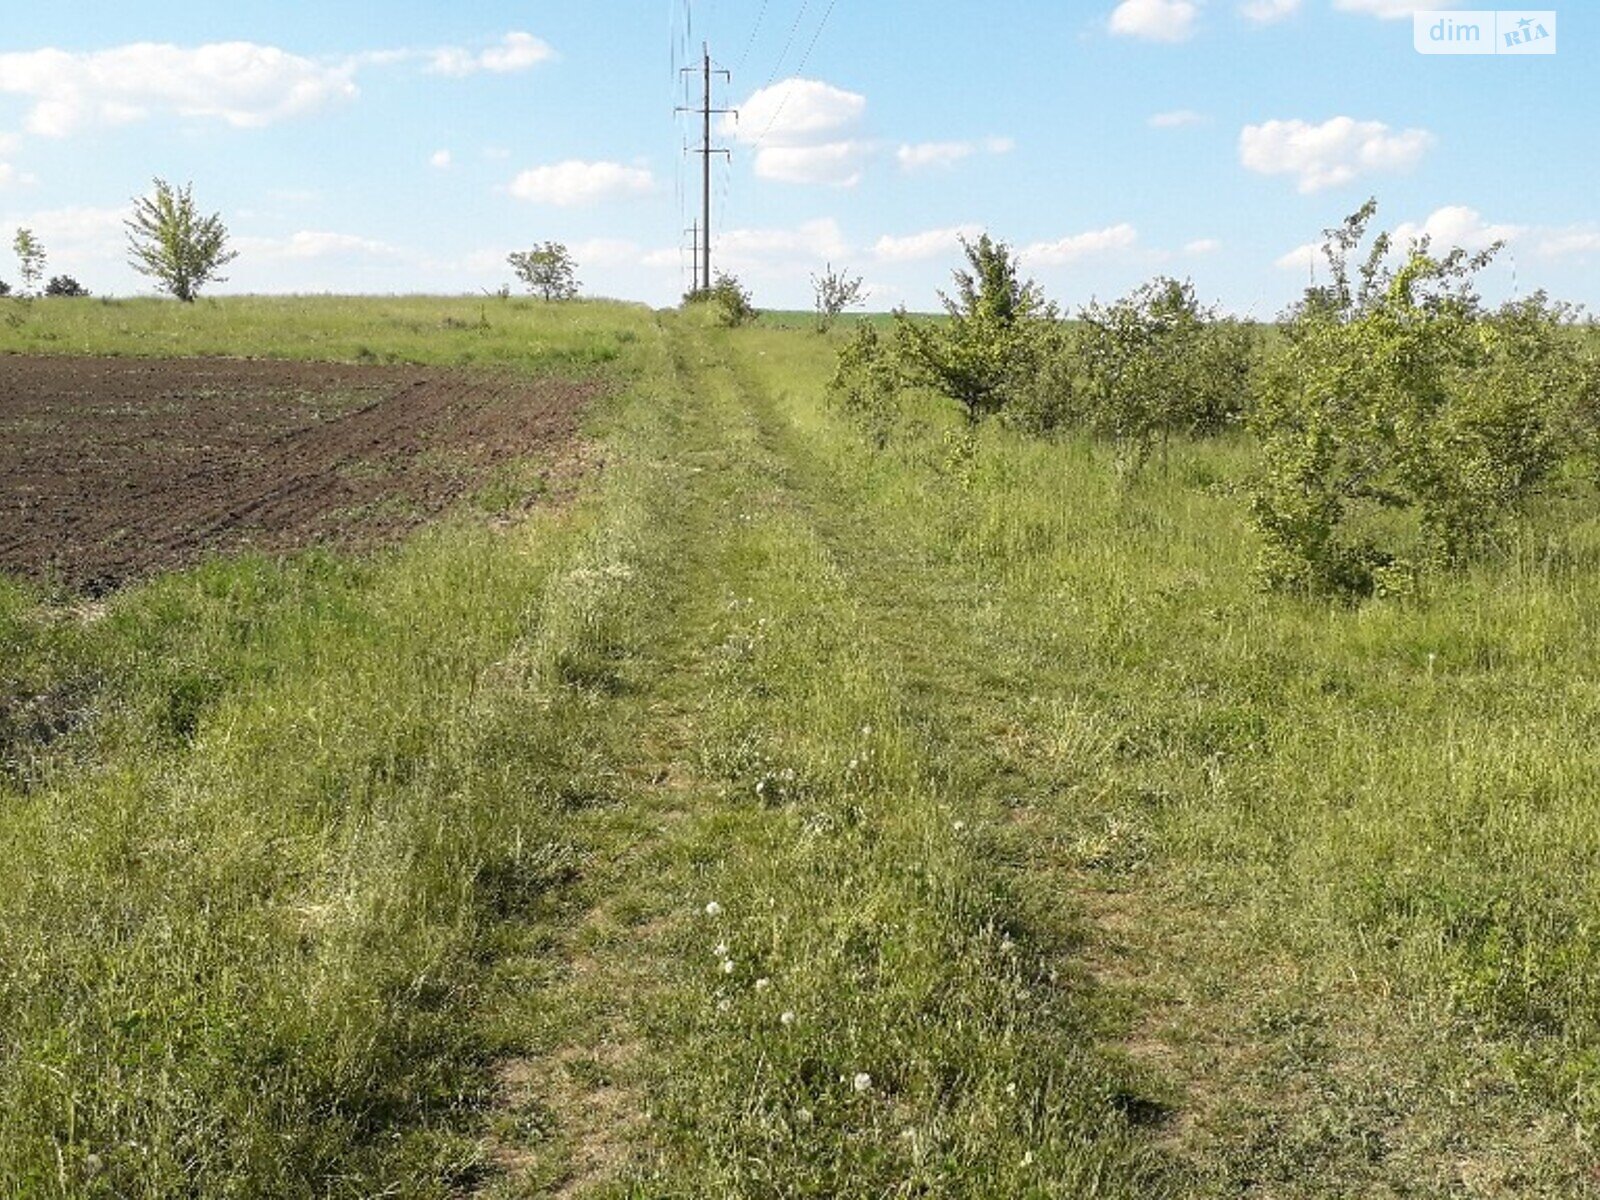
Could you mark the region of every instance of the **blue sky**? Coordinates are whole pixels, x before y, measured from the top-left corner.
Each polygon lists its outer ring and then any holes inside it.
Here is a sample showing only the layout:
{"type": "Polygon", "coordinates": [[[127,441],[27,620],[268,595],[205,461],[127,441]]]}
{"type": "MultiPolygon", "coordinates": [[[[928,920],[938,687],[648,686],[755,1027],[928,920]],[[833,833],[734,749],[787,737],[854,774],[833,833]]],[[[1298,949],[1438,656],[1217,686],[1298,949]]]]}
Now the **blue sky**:
{"type": "MultiPolygon", "coordinates": [[[[1424,57],[1413,50],[1410,5],[1388,0],[955,0],[587,0],[558,3],[317,2],[57,3],[10,11],[0,52],[0,235],[26,224],[44,241],[51,264],[101,294],[149,290],[125,264],[119,222],[153,176],[194,183],[196,199],[225,218],[241,254],[220,291],[471,292],[510,280],[505,254],[553,238],[574,248],[587,293],[670,304],[688,283],[685,227],[698,211],[698,168],[681,150],[698,132],[671,110],[685,95],[675,74],[706,42],[734,79],[716,92],[741,118],[717,131],[733,160],[714,171],[716,262],[738,272],[764,307],[807,307],[812,273],[829,261],[866,277],[875,307],[931,308],[959,257],[956,232],[985,229],[1011,243],[1050,295],[1069,307],[1117,295],[1157,273],[1193,277],[1202,295],[1238,313],[1273,316],[1310,278],[1304,246],[1374,193],[1386,225],[1474,248],[1503,237],[1511,248],[1484,281],[1493,297],[1538,288],[1600,309],[1600,80],[1595,51],[1600,19],[1592,3],[1559,8],[1559,53],[1540,57],[1424,57]]],[[[0,277],[16,282],[14,264],[0,254],[0,277]]]]}

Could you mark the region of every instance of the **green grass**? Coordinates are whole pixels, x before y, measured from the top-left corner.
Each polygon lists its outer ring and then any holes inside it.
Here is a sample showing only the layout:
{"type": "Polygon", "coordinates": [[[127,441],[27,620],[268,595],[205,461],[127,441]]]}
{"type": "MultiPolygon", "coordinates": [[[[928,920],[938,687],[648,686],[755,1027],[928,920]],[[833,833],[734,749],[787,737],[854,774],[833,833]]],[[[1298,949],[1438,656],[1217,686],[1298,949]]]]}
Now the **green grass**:
{"type": "Polygon", "coordinates": [[[589,370],[605,346],[622,389],[590,422],[606,464],[566,508],[523,510],[516,473],[485,480],[474,504],[400,548],[354,560],[322,553],[218,562],[113,595],[101,610],[7,585],[0,595],[0,1188],[10,1195],[1267,1196],[1592,1194],[1600,1069],[1600,849],[1596,591],[1600,525],[1587,508],[1534,528],[1505,557],[1411,602],[1329,607],[1258,593],[1241,491],[1251,455],[1239,442],[1175,447],[1166,468],[1129,483],[1096,444],[1038,442],[930,412],[876,453],[823,400],[835,339],[766,324],[729,332],[625,307],[488,305],[491,334],[445,325],[474,301],[255,301],[91,307],[49,347],[147,351],[351,356],[359,332],[376,356],[589,370]]]}
{"type": "Polygon", "coordinates": [[[42,299],[0,301],[0,353],[166,356],[226,356],[367,363],[511,366],[522,368],[585,371],[624,360],[650,316],[642,307],[602,301],[550,305],[531,299],[411,297],[359,298],[319,296],[201,298],[190,306],[167,300],[42,299]]]}

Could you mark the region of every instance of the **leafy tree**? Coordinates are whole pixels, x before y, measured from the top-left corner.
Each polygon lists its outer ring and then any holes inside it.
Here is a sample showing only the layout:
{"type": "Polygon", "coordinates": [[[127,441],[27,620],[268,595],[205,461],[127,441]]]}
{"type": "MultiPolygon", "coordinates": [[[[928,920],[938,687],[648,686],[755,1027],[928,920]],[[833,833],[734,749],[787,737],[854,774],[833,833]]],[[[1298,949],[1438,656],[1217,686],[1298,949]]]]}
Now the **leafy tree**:
{"type": "Polygon", "coordinates": [[[859,276],[850,277],[846,271],[835,271],[829,262],[822,275],[812,274],[817,315],[817,330],[825,333],[846,309],[864,304],[863,279],[859,276]]]}
{"type": "Polygon", "coordinates": [[[868,438],[875,448],[882,449],[887,445],[896,417],[896,403],[902,382],[897,364],[872,324],[861,322],[839,354],[836,370],[828,389],[832,400],[868,438]]]}
{"type": "Polygon", "coordinates": [[[59,275],[52,278],[47,285],[44,294],[51,297],[66,297],[71,298],[86,297],[91,294],[74,278],[68,275],[59,275]]]}
{"type": "Polygon", "coordinates": [[[1009,246],[984,234],[976,241],[961,239],[970,270],[955,270],[956,295],[939,294],[949,319],[938,324],[914,320],[902,309],[895,312],[901,365],[912,382],[929,386],[962,404],[971,422],[1000,410],[1038,366],[1047,334],[1056,322],[1056,313],[1032,280],[1024,280],[1009,246]]]}
{"type": "Polygon", "coordinates": [[[571,300],[577,296],[580,284],[576,277],[576,264],[566,247],[556,241],[547,241],[529,251],[511,253],[507,259],[517,276],[531,292],[540,295],[545,301],[560,301],[571,300]]]}
{"type": "Polygon", "coordinates": [[[18,228],[12,246],[18,258],[23,294],[35,294],[38,290],[38,285],[43,276],[46,260],[46,254],[43,247],[31,230],[24,228],[18,228]]]}
{"type": "Polygon", "coordinates": [[[685,293],[683,300],[686,305],[704,305],[717,324],[735,327],[754,320],[759,314],[752,301],[751,295],[734,274],[718,271],[711,287],[685,293]]]}
{"type": "Polygon", "coordinates": [[[1394,265],[1391,238],[1379,234],[1357,270],[1349,265],[1377,210],[1369,203],[1328,234],[1324,252],[1333,271],[1330,284],[1309,291],[1286,325],[1286,350],[1264,371],[1251,423],[1263,442],[1264,472],[1252,500],[1253,518],[1265,541],[1261,567],[1269,584],[1302,590],[1353,593],[1411,591],[1427,569],[1456,564],[1488,547],[1579,445],[1577,433],[1594,407],[1594,374],[1563,327],[1569,314],[1540,296],[1493,312],[1484,311],[1473,280],[1499,247],[1472,256],[1459,249],[1436,258],[1426,237],[1413,242],[1394,265]]]}
{"type": "Polygon", "coordinates": [[[1218,432],[1241,415],[1247,395],[1252,349],[1250,334],[1240,325],[1219,320],[1216,312],[1199,304],[1191,282],[1160,277],[1107,307],[1094,302],[1082,310],[1075,350],[1082,380],[1081,418],[1092,430],[1115,441],[1126,465],[1142,466],[1156,445],[1176,433],[1199,435],[1218,432]]]}
{"type": "Polygon", "coordinates": [[[136,198],[134,215],[126,223],[130,253],[129,264],[137,271],[156,280],[162,289],[183,302],[192,303],[201,287],[210,282],[224,282],[218,271],[238,256],[236,252],[227,250],[228,232],[219,215],[200,216],[192,199],[192,183],[177,189],[157,177],[152,196],[136,198]]]}

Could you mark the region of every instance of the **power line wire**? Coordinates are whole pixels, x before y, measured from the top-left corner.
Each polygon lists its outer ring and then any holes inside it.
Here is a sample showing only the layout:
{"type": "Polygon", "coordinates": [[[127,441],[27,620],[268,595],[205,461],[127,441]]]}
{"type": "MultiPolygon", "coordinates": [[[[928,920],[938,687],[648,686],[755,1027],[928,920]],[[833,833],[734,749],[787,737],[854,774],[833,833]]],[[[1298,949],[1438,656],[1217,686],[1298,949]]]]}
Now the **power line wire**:
{"type": "Polygon", "coordinates": [[[769,5],[770,0],[762,0],[756,19],[743,51],[734,70],[736,74],[740,72],[748,58],[750,52],[754,45],[757,35],[761,28],[764,17],[769,5]]]}
{"type": "MultiPolygon", "coordinates": [[[[837,0],[830,1],[795,72],[796,77],[803,72],[835,7],[837,0]]],[[[793,89],[789,88],[784,91],[777,108],[761,133],[752,145],[759,146],[782,114],[793,89]]]]}

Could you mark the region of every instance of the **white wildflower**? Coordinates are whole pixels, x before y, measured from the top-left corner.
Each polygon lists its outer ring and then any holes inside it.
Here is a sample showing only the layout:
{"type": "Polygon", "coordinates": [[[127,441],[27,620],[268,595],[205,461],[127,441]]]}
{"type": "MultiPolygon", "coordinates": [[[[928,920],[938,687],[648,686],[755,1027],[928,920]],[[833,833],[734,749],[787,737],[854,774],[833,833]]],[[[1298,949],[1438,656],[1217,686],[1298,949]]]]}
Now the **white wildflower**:
{"type": "Polygon", "coordinates": [[[721,915],[723,911],[722,905],[714,900],[706,904],[704,911],[707,916],[715,918],[721,915]]]}
{"type": "Polygon", "coordinates": [[[872,1086],[872,1078],[870,1074],[866,1072],[860,1072],[855,1075],[853,1081],[854,1090],[858,1093],[863,1093],[869,1090],[872,1086]]]}
{"type": "Polygon", "coordinates": [[[722,973],[727,974],[732,974],[735,968],[734,962],[730,959],[724,959],[721,964],[722,973]]]}
{"type": "Polygon", "coordinates": [[[756,992],[765,992],[770,986],[770,979],[763,977],[756,980],[754,985],[756,992]]]}
{"type": "Polygon", "coordinates": [[[780,1022],[784,1027],[792,1026],[796,1019],[794,1012],[786,1010],[780,1016],[780,1022]]]}

